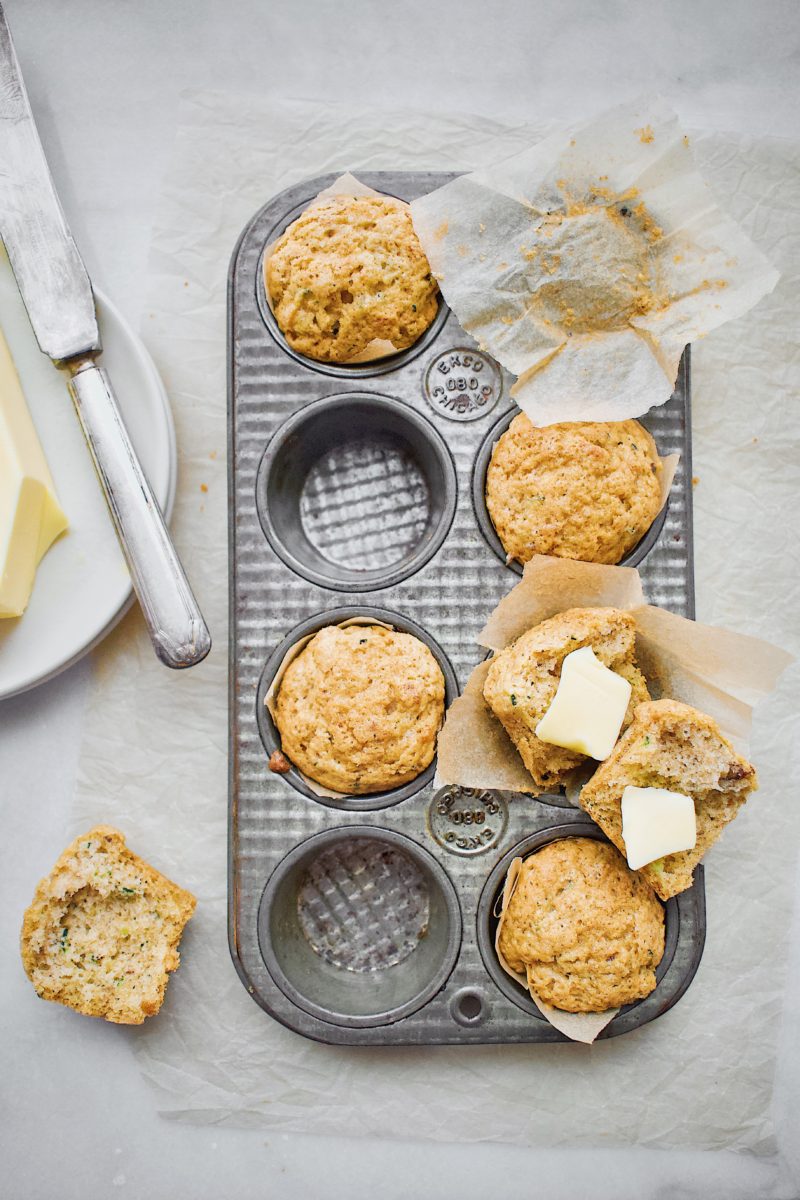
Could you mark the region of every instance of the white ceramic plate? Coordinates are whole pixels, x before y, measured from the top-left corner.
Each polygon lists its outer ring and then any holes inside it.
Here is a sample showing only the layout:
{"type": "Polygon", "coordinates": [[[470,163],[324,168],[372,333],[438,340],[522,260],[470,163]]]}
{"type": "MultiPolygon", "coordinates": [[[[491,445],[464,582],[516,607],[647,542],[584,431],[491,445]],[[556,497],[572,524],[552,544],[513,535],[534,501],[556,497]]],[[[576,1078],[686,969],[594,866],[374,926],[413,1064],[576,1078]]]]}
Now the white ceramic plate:
{"type": "MultiPolygon", "coordinates": [[[[93,648],[116,624],[132,601],[131,582],[63,376],[39,350],[6,257],[0,246],[0,322],[8,342],[70,528],[48,552],[39,567],[31,599],[24,615],[18,619],[0,619],[0,700],[21,692],[57,675],[93,648]]],[[[144,346],[112,304],[98,292],[97,307],[104,352],[100,361],[108,370],[117,393],[121,413],[162,511],[171,515],[176,480],[175,434],[168,402],[157,371],[144,346]]]]}

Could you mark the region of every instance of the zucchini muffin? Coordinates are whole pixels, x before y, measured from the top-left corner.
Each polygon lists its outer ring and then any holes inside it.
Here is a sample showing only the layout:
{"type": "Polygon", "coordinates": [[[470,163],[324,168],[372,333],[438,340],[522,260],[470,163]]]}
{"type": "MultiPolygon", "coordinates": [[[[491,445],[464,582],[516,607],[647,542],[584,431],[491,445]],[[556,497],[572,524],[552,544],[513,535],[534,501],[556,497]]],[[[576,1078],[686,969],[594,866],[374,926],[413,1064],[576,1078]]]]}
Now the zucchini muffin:
{"type": "Polygon", "coordinates": [[[177,949],[184,927],[195,910],[195,897],[166,878],[127,848],[122,834],[109,826],[98,826],[76,839],[62,854],[48,876],[41,880],[23,920],[21,951],[24,968],[40,997],[58,1002],[87,1015],[122,1024],[139,1024],[159,1011],[165,995],[169,972],[176,970],[181,959],[177,949]]]}
{"type": "Polygon", "coordinates": [[[602,664],[627,680],[633,689],[622,727],[630,725],[636,705],[650,699],[646,682],[635,661],[635,623],[630,613],[611,608],[567,609],[527,631],[493,658],[484,685],[484,698],[513,741],[534,781],[544,791],[558,790],[575,768],[588,760],[585,755],[544,742],[536,736],[535,729],[552,702],[558,689],[563,661],[568,653],[589,646],[602,664]]]}
{"type": "Polygon", "coordinates": [[[275,723],[280,734],[283,754],[311,779],[330,790],[353,795],[391,790],[413,780],[432,763],[444,712],[445,684],[441,669],[429,648],[413,635],[380,626],[328,626],[319,631],[288,666],[280,682],[274,704],[275,723]]]}
{"type": "Polygon", "coordinates": [[[661,508],[661,464],[653,436],[635,420],[610,423],[565,423],[536,428],[525,414],[519,413],[495,445],[487,472],[486,499],[488,512],[508,557],[525,564],[535,553],[614,565],[628,554],[648,530],[661,508]]]}
{"type": "Polygon", "coordinates": [[[389,342],[396,351],[414,344],[436,316],[438,287],[416,234],[407,205],[390,197],[366,196],[356,198],[339,196],[327,199],[306,210],[280,237],[265,265],[265,282],[277,322],[292,349],[319,361],[345,362],[360,354],[374,339],[389,342]]]}
{"type": "Polygon", "coordinates": [[[664,900],[691,887],[694,868],[758,785],[755,768],[735,751],[712,718],[690,706],[669,698],[640,704],[627,731],[579,795],[579,803],[624,855],[626,851],[622,833],[621,800],[625,786],[662,788],[690,796],[694,801],[697,831],[695,848],[672,853],[641,868],[639,873],[664,900]]]}
{"type": "Polygon", "coordinates": [[[612,845],[591,838],[567,837],[546,846],[523,862],[516,887],[505,911],[497,948],[512,970],[526,975],[530,990],[545,1003],[569,1012],[601,1012],[647,997],[656,987],[656,969],[663,955],[665,943],[665,912],[648,883],[631,869],[612,845]]]}

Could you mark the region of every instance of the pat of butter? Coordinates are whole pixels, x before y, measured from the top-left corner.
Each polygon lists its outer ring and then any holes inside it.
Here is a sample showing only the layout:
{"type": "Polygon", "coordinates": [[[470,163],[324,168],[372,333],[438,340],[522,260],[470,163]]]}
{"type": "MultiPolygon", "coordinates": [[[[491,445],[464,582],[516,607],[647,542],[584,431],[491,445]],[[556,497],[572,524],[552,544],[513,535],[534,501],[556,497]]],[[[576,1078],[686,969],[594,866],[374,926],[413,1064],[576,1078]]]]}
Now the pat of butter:
{"type": "Polygon", "coordinates": [[[696,841],[696,815],[692,797],[660,788],[625,786],[621,799],[622,831],[629,868],[636,870],[669,854],[694,848],[696,841]]]}
{"type": "Polygon", "coordinates": [[[603,665],[590,647],[584,647],[569,654],[564,658],[557,692],[547,711],[536,727],[536,736],[545,742],[601,760],[609,756],[617,740],[630,699],[631,687],[629,682],[603,665]]]}
{"type": "Polygon", "coordinates": [[[21,616],[27,606],[39,562],[55,540],[67,527],[68,522],[57,500],[51,475],[25,400],[11,355],[4,337],[0,331],[0,618],[21,616]]]}

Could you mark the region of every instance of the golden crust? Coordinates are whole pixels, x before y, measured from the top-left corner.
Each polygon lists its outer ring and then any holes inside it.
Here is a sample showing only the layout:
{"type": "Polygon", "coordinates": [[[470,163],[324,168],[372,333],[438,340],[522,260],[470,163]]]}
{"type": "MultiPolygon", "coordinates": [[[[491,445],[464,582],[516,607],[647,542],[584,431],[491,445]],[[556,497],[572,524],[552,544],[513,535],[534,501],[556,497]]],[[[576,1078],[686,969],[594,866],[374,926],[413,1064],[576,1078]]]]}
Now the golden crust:
{"type": "Polygon", "coordinates": [[[587,760],[584,755],[545,743],[535,736],[535,728],[549,707],[558,689],[563,659],[574,650],[589,646],[603,664],[628,680],[633,688],[623,727],[631,722],[636,705],[650,698],[646,682],[635,661],[635,621],[629,613],[611,608],[568,609],[529,630],[494,657],[488,670],[483,693],[486,702],[505,728],[537,785],[544,790],[557,790],[576,767],[587,760]]]}
{"type": "Polygon", "coordinates": [[[412,635],[378,626],[325,626],[287,667],[276,696],[276,725],[280,733],[283,753],[312,780],[335,791],[356,794],[384,791],[412,781],[432,762],[444,710],[445,686],[442,672],[429,648],[412,635]]]}
{"type": "Polygon", "coordinates": [[[624,855],[625,845],[622,837],[621,798],[625,786],[658,787],[692,796],[696,808],[697,838],[694,849],[670,854],[638,871],[664,901],[692,886],[694,868],[758,785],[754,767],[735,751],[712,718],[690,706],[669,698],[638,705],[632,724],[580,794],[579,803],[624,855]]]}
{"type": "Polygon", "coordinates": [[[608,564],[618,563],[642,539],[660,510],[661,466],[656,445],[648,431],[635,420],[609,423],[563,423],[536,429],[525,414],[520,413],[495,445],[487,473],[486,502],[490,516],[506,553],[524,564],[536,553],[608,564]]]}
{"type": "Polygon", "coordinates": [[[543,1001],[568,1012],[601,1012],[646,997],[656,986],[656,969],[663,955],[665,940],[664,911],[649,885],[631,870],[613,847],[593,838],[566,838],[547,845],[524,862],[502,926],[499,948],[511,968],[527,975],[529,987],[543,1001]]]}
{"type": "Polygon", "coordinates": [[[412,345],[432,322],[437,312],[437,286],[413,226],[408,206],[389,197],[332,197],[306,210],[279,238],[265,266],[265,280],[278,324],[292,348],[316,360],[342,362],[352,359],[376,339],[387,340],[398,350],[412,345]]]}
{"type": "Polygon", "coordinates": [[[173,883],[125,847],[124,835],[109,826],[98,826],[76,839],[61,855],[49,875],[42,879],[24,916],[21,937],[21,954],[24,967],[39,996],[68,1006],[81,1013],[124,1024],[139,1024],[160,1010],[170,973],[178,967],[180,958],[177,948],[185,925],[195,911],[195,896],[173,883]]]}

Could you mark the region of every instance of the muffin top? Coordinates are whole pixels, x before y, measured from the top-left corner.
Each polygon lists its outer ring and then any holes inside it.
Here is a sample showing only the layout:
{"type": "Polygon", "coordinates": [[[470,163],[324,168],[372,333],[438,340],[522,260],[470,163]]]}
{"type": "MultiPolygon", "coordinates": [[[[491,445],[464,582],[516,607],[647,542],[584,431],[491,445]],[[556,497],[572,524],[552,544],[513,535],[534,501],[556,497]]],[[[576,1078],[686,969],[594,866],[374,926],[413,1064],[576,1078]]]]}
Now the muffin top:
{"type": "Polygon", "coordinates": [[[654,439],[636,420],[605,423],[566,423],[537,428],[521,412],[497,442],[487,471],[486,498],[488,511],[506,553],[524,564],[536,553],[608,564],[616,564],[642,539],[660,510],[662,469],[654,439]]]}
{"type": "Polygon", "coordinates": [[[567,837],[546,846],[523,862],[517,884],[502,920],[498,949],[511,968],[527,976],[529,988],[544,1002],[568,1012],[601,1012],[646,997],[656,986],[656,969],[663,955],[665,942],[664,910],[647,882],[630,868],[612,845],[589,838],[567,837]]]}
{"type": "Polygon", "coordinates": [[[307,777],[334,791],[351,794],[378,792],[401,786],[417,777],[434,759],[437,735],[444,714],[445,686],[441,669],[428,647],[413,635],[377,626],[328,626],[319,631],[288,666],[280,682],[275,701],[275,722],[280,734],[283,752],[307,777]]]}
{"type": "Polygon", "coordinates": [[[352,197],[336,196],[312,206],[287,228],[278,240],[265,265],[265,282],[278,324],[292,349],[321,361],[345,362],[360,354],[375,339],[392,343],[387,352],[412,346],[436,316],[438,287],[416,234],[407,204],[391,198],[375,196],[352,197]]]}

